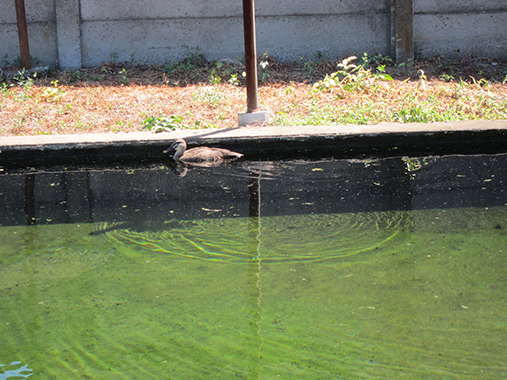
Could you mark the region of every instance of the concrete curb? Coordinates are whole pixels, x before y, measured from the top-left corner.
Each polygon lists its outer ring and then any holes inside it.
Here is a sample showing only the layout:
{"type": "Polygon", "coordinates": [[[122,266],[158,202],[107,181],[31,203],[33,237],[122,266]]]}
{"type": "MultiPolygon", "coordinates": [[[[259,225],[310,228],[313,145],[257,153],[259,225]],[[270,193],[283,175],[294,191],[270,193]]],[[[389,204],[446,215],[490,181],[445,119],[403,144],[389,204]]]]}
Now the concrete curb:
{"type": "Polygon", "coordinates": [[[382,156],[387,155],[473,153],[490,153],[507,151],[507,120],[495,120],[491,121],[474,121],[425,124],[421,123],[401,124],[314,126],[281,127],[267,126],[255,126],[241,127],[218,130],[185,130],[156,134],[145,132],[105,134],[55,135],[0,137],[0,167],[19,161],[19,165],[32,165],[45,160],[58,160],[91,158],[148,157],[163,157],[161,153],[175,138],[185,138],[190,148],[197,145],[220,146],[239,151],[254,159],[263,158],[275,158],[281,155],[307,156],[328,155],[349,157],[357,155],[382,156]]]}

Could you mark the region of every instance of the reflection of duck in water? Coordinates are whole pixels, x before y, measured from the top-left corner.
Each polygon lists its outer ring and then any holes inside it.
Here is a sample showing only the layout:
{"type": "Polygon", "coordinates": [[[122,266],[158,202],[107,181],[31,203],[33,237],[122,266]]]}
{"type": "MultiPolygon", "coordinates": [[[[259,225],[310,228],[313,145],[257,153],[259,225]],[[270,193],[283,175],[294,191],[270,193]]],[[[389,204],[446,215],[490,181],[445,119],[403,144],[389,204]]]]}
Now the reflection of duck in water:
{"type": "Polygon", "coordinates": [[[186,150],[187,145],[184,139],[177,139],[170,147],[163,152],[165,153],[169,153],[175,161],[179,161],[191,163],[208,162],[214,162],[239,158],[243,156],[243,154],[231,151],[227,149],[220,148],[200,147],[193,148],[186,150]]]}

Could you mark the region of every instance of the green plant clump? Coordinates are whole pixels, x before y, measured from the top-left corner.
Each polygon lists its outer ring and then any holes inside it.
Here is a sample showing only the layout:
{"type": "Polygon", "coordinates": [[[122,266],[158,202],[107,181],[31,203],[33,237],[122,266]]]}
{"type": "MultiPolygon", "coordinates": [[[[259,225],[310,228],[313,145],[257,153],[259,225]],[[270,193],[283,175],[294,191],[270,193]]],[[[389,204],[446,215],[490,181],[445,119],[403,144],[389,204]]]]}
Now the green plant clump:
{"type": "MultiPolygon", "coordinates": [[[[350,63],[358,58],[356,56],[352,56],[340,62],[337,66],[339,70],[331,74],[326,75],[324,79],[318,82],[314,86],[315,91],[328,91],[332,93],[337,89],[344,91],[351,92],[358,90],[368,92],[374,92],[378,86],[378,81],[390,81],[394,80],[391,76],[385,73],[385,65],[378,66],[373,73],[371,68],[366,68],[364,63],[359,65],[357,65],[350,63]]],[[[366,57],[362,58],[364,62],[366,57]]]]}
{"type": "Polygon", "coordinates": [[[156,117],[149,117],[144,119],[143,124],[143,130],[148,130],[154,133],[166,132],[175,131],[173,130],[192,129],[215,128],[217,127],[213,124],[208,124],[198,120],[191,124],[187,124],[183,122],[183,117],[179,115],[174,115],[168,116],[163,115],[156,117]]]}
{"type": "Polygon", "coordinates": [[[156,133],[167,131],[172,131],[180,129],[185,129],[187,126],[183,122],[183,117],[178,115],[165,116],[163,114],[162,116],[146,118],[143,122],[143,129],[156,133]]]}

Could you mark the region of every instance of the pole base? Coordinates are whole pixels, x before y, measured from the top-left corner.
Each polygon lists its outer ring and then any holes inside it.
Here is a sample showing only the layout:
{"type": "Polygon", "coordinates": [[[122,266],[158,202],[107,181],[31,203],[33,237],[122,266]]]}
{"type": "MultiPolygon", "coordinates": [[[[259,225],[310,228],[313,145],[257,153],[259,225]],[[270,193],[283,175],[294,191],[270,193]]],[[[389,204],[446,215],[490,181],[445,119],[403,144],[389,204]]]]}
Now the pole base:
{"type": "Polygon", "coordinates": [[[265,123],[269,122],[269,113],[266,111],[258,111],[254,112],[241,114],[242,113],[238,114],[239,126],[245,126],[251,124],[256,124],[265,123]]]}

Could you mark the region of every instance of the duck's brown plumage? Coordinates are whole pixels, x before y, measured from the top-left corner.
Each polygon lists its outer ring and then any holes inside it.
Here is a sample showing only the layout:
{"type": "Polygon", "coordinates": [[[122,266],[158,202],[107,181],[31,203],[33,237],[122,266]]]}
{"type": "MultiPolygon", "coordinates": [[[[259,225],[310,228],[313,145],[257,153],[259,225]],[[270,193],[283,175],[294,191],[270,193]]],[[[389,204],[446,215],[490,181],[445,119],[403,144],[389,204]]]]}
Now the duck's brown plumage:
{"type": "Polygon", "coordinates": [[[193,148],[186,150],[186,142],[182,139],[177,139],[170,147],[163,152],[166,153],[170,153],[175,161],[198,162],[206,162],[219,161],[225,159],[234,159],[242,157],[243,154],[231,151],[227,149],[220,148],[200,147],[193,148]]]}

